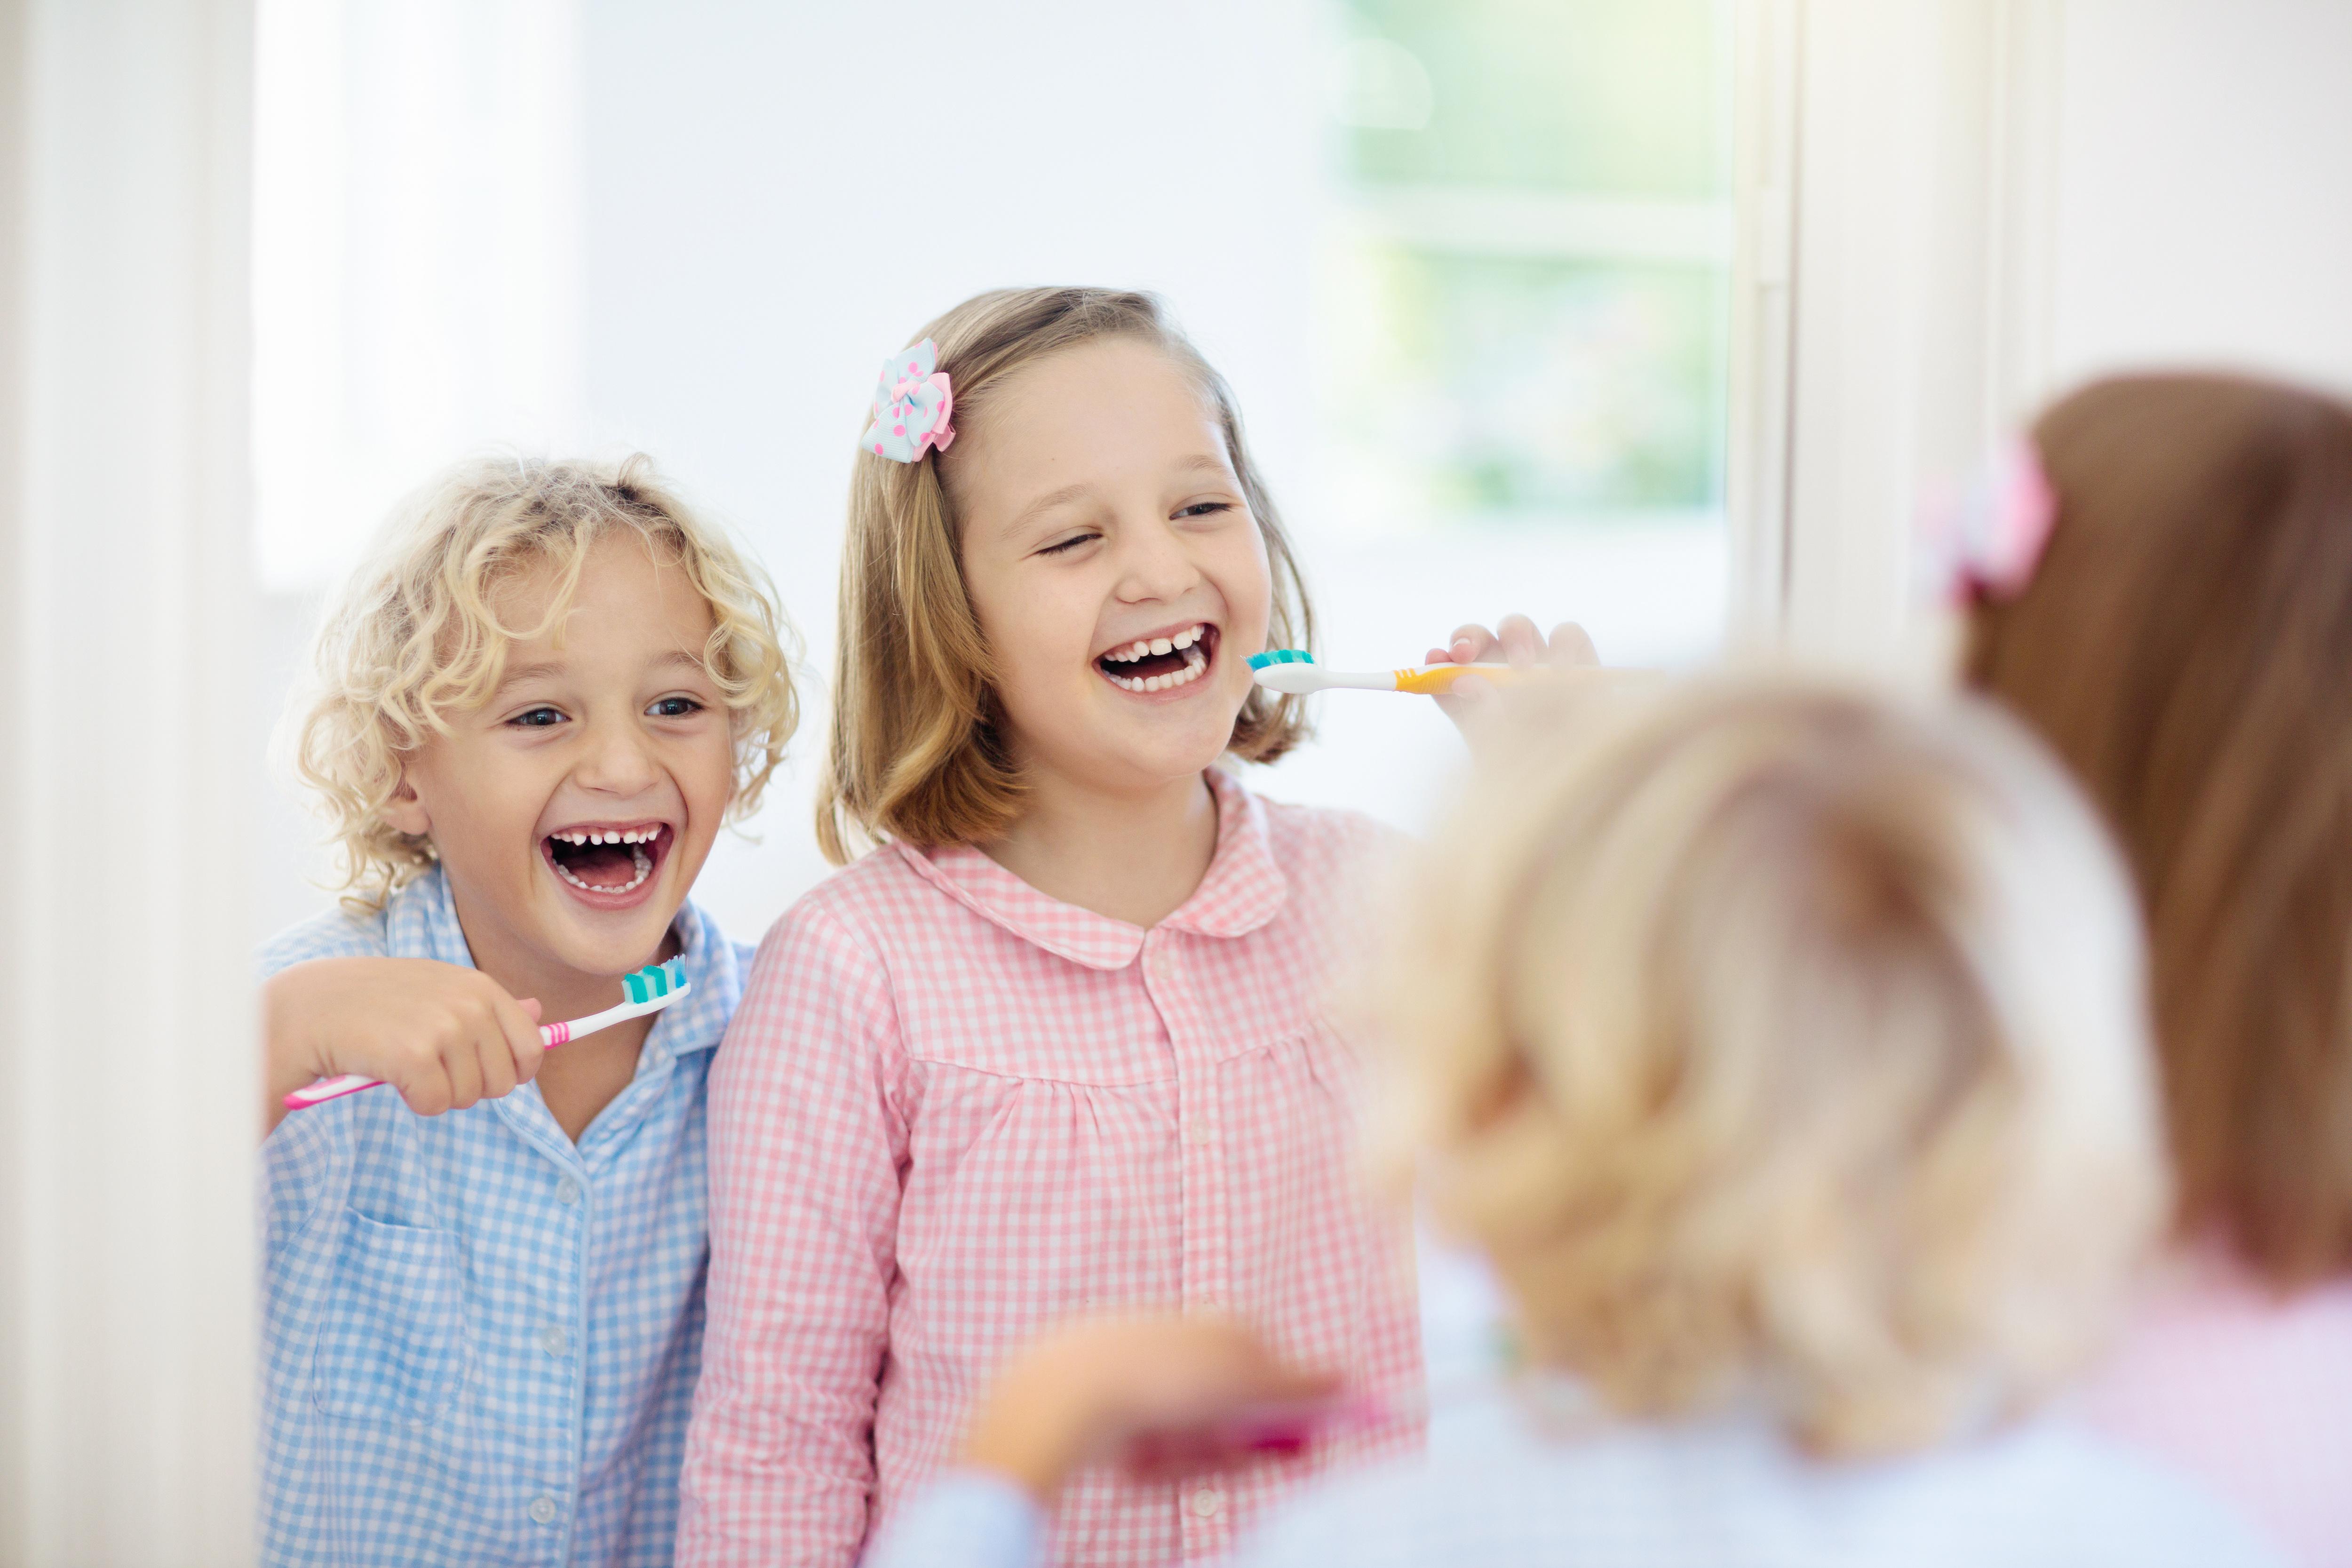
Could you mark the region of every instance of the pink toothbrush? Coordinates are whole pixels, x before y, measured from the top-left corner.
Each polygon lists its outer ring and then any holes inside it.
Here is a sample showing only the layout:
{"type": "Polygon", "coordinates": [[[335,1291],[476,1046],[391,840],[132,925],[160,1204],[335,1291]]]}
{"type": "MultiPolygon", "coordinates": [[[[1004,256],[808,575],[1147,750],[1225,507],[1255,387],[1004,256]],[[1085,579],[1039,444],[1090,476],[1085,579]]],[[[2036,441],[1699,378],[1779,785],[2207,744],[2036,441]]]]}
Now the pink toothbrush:
{"type": "MultiPolygon", "coordinates": [[[[691,991],[680,960],[675,959],[623,976],[626,1000],[619,1005],[577,1019],[541,1026],[540,1032],[543,1044],[551,1048],[613,1026],[667,1007],[691,991]]],[[[286,1095],[282,1102],[289,1110],[306,1108],[382,1084],[383,1080],[358,1073],[320,1079],[286,1095]]]]}

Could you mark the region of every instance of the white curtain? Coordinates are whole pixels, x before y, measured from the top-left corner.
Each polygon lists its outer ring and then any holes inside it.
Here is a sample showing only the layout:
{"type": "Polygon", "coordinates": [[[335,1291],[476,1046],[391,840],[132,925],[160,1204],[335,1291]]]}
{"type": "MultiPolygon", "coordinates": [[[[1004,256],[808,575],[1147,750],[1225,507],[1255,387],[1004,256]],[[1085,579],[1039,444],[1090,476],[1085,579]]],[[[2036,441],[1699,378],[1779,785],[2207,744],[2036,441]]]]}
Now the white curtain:
{"type": "Polygon", "coordinates": [[[247,274],[250,0],[0,0],[0,943],[7,972],[0,985],[0,1563],[197,1565],[251,1562],[252,1198],[257,1082],[251,1024],[246,858],[251,751],[247,274]]]}

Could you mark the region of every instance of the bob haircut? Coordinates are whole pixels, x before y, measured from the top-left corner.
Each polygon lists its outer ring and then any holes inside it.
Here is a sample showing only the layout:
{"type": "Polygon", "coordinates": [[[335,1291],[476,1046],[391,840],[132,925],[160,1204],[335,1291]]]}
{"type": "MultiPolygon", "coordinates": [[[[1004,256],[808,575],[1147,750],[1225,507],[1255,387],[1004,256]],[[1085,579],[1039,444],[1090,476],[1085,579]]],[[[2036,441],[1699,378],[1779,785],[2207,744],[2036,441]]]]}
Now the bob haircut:
{"type": "Polygon", "coordinates": [[[764,574],[660,483],[641,454],[617,465],[497,458],[451,468],[394,511],[370,561],[355,572],[328,612],[312,650],[315,689],[297,723],[293,751],[298,775],[320,795],[341,858],[346,906],[372,911],[436,861],[430,839],[396,831],[383,817],[406,755],[448,727],[444,715],[480,705],[499,686],[509,641],[537,637],[562,625],[591,549],[609,537],[637,539],[662,566],[680,569],[710,607],[714,624],[701,658],[731,712],[737,777],[728,820],[752,814],[797,722],[793,635],[764,574]],[[556,595],[538,626],[509,626],[491,605],[501,584],[542,568],[556,574],[556,595]]]}
{"type": "Polygon", "coordinates": [[[1507,693],[1517,717],[1423,858],[1410,923],[1374,992],[1397,1060],[1375,1122],[1391,1171],[1419,1175],[1438,1225],[1480,1247],[1512,1296],[1530,1359],[1569,1367],[1619,1415],[1656,1420],[1736,1405],[1759,1410],[1813,1453],[1864,1456],[1928,1445],[2031,1405],[2095,1347],[2163,1214],[2163,1175],[2142,1008],[2140,950],[2125,873],[2059,769],[1989,706],[1917,713],[1838,686],[1743,681],[1668,690],[1507,693]]]}
{"type": "MultiPolygon", "coordinates": [[[[816,806],[819,846],[833,863],[845,863],[867,841],[890,837],[920,846],[984,842],[1000,836],[1018,816],[1023,784],[1004,741],[992,658],[963,583],[958,521],[935,449],[906,465],[859,449],[854,461],[841,581],[830,757],[816,806]]],[[[1289,539],[1246,444],[1234,395],[1149,293],[1059,286],[983,293],[954,308],[916,334],[935,341],[939,369],[950,375],[957,424],[969,426],[1009,378],[1049,354],[1100,338],[1129,337],[1159,348],[1192,378],[1215,417],[1247,506],[1265,540],[1273,585],[1270,646],[1313,648],[1314,621],[1289,539]]],[[[1229,754],[1252,762],[1272,762],[1307,734],[1303,699],[1252,689],[1230,736],[1229,754]]]]}
{"type": "Polygon", "coordinates": [[[2220,1235],[2273,1284],[2287,1289],[2352,1268],[2352,407],[2292,386],[2220,375],[2123,377],[2093,384],[2050,407],[2032,433],[2058,500],[2058,519],[2035,576],[2020,595],[1973,611],[1966,675],[2041,731],[2105,811],[2136,872],[2149,929],[2155,1019],[2184,1232],[2220,1235]]]}

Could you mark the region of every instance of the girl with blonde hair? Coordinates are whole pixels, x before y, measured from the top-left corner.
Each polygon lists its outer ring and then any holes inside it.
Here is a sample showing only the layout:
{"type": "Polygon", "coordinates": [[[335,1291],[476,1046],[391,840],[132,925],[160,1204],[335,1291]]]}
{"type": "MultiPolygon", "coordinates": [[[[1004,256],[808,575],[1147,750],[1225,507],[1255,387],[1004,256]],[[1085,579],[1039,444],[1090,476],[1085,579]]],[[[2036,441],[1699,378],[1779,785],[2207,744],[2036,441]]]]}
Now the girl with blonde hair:
{"type": "MultiPolygon", "coordinates": [[[[819,834],[836,859],[873,847],[792,909],[769,936],[714,1082],[712,1331],[687,1460],[683,1562],[849,1565],[870,1531],[949,1457],[970,1401],[998,1358],[1045,1323],[1078,1311],[1150,1308],[1248,1313],[1294,1351],[1382,1386],[1414,1387],[1421,1370],[1409,1257],[1350,1182],[1352,1049],[1322,1011],[1332,963],[1357,925],[1356,876],[1384,839],[1364,818],[1262,801],[1227,763],[1274,761],[1304,733],[1300,702],[1255,687],[1247,659],[1270,646],[1308,647],[1313,625],[1290,542],[1246,443],[1233,394],[1148,295],[1078,288],[982,294],[942,316],[887,364],[854,459],[832,741],[819,834]]],[[[1108,1566],[1220,1554],[1239,1525],[1311,1470],[1416,1442],[1419,1422],[1404,1415],[1305,1457],[1184,1490],[1099,1479],[1072,1489],[1055,1522],[1060,1561],[1108,1566]]]]}

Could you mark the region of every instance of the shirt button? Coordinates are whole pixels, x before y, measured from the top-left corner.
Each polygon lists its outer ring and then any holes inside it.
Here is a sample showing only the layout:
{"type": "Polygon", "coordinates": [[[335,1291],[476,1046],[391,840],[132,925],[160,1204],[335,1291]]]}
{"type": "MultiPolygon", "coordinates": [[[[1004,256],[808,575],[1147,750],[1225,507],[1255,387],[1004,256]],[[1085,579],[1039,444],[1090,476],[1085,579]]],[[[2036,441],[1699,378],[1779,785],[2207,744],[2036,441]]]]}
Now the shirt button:
{"type": "Polygon", "coordinates": [[[550,1356],[562,1357],[568,1348],[568,1337],[562,1327],[554,1325],[550,1325],[542,1330],[540,1339],[542,1347],[550,1356]]]}
{"type": "Polygon", "coordinates": [[[1211,1144],[1214,1140],[1214,1130],[1204,1121],[1195,1121],[1192,1130],[1192,1141],[1197,1145],[1205,1146],[1211,1144]]]}
{"type": "Polygon", "coordinates": [[[574,1205],[580,1201],[581,1190],[579,1184],[572,1178],[566,1177],[560,1182],[556,1194],[559,1203],[567,1206],[574,1205]]]}
{"type": "Polygon", "coordinates": [[[536,1523],[546,1525],[553,1521],[557,1513],[557,1505],[551,1498],[541,1497],[530,1503],[528,1512],[530,1518],[536,1523]]]}
{"type": "Polygon", "coordinates": [[[1217,1489],[1204,1487],[1193,1493],[1190,1500],[1191,1509],[1195,1515],[1203,1519],[1212,1518],[1217,1514],[1222,1505],[1222,1495],[1217,1489]]]}

